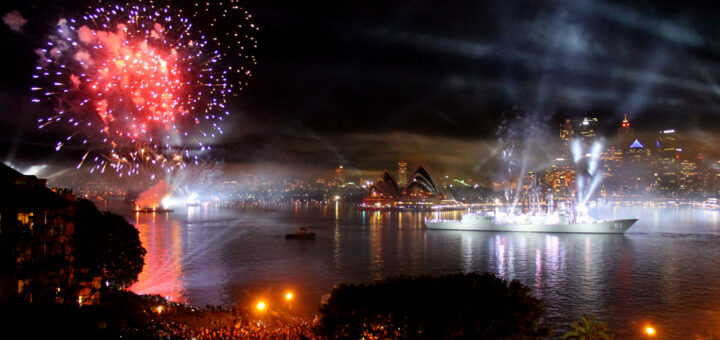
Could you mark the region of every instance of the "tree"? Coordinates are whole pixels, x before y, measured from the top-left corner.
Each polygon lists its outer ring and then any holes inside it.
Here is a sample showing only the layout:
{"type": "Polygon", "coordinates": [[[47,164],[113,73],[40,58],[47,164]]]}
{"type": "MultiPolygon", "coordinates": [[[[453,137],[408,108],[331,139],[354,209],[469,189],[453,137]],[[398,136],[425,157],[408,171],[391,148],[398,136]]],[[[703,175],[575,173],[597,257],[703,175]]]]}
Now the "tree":
{"type": "Polygon", "coordinates": [[[529,339],[547,336],[550,330],[539,322],[544,312],[540,300],[532,296],[530,289],[516,280],[508,282],[491,274],[468,273],[434,277],[425,276],[414,278],[403,277],[392,278],[369,285],[342,285],[334,289],[327,303],[320,307],[320,318],[316,331],[319,336],[331,338],[356,338],[463,339],[529,339]]]}
{"type": "Polygon", "coordinates": [[[582,315],[578,321],[572,323],[571,326],[572,330],[567,332],[564,336],[562,340],[609,340],[614,339],[614,337],[607,327],[606,323],[602,322],[596,322],[596,317],[594,316],[582,315]]]}
{"type": "Polygon", "coordinates": [[[107,281],[109,286],[116,288],[126,288],[136,281],[144,265],[144,256],[146,252],[140,243],[138,230],[121,216],[108,212],[100,212],[90,200],[80,199],[78,203],[78,208],[76,213],[75,242],[75,258],[76,268],[87,268],[90,275],[99,275],[103,277],[103,281],[107,281]]]}
{"type": "Polygon", "coordinates": [[[128,288],[132,284],[137,281],[139,275],[142,271],[144,264],[144,256],[147,251],[143,248],[139,239],[139,231],[132,225],[127,222],[122,216],[110,213],[104,213],[105,222],[109,230],[109,247],[110,253],[104,265],[105,278],[113,285],[124,288],[128,288]]]}

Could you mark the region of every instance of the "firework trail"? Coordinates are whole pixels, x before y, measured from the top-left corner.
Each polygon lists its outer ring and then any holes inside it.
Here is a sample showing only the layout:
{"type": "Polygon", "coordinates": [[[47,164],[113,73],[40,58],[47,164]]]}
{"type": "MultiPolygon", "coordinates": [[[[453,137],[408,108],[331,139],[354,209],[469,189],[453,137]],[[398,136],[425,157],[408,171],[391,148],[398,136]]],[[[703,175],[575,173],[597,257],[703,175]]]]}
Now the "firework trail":
{"type": "Polygon", "coordinates": [[[125,4],[98,3],[79,18],[60,20],[44,46],[35,52],[41,57],[33,77],[33,102],[50,104],[52,112],[37,120],[40,129],[50,125],[62,125],[70,132],[56,144],[56,151],[68,143],[76,143],[88,150],[78,164],[78,169],[87,161],[90,165],[90,172],[112,170],[120,176],[136,175],[143,171],[156,172],[161,169],[168,172],[184,167],[190,161],[197,163],[197,153],[210,149],[209,142],[223,133],[222,122],[230,114],[226,107],[228,98],[243,89],[251,75],[250,67],[256,63],[252,52],[257,46],[252,33],[258,29],[250,22],[251,16],[234,1],[215,3],[199,3],[190,8],[176,8],[154,2],[139,1],[125,4]]]}

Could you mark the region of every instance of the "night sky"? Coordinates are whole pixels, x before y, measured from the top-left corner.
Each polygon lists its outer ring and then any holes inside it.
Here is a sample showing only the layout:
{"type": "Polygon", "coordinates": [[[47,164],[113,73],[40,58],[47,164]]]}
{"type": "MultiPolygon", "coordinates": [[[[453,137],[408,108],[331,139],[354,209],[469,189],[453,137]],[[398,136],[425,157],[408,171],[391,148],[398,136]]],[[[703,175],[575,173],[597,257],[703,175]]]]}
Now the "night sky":
{"type": "MultiPolygon", "coordinates": [[[[301,1],[246,1],[240,3],[253,14],[253,21],[260,27],[256,66],[249,86],[231,103],[232,118],[225,127],[229,133],[217,140],[208,161],[229,164],[273,164],[290,168],[330,168],[340,164],[362,172],[394,167],[398,159],[406,159],[412,168],[422,163],[439,172],[479,173],[492,156],[500,122],[512,122],[516,115],[529,113],[547,127],[547,135],[555,136],[558,118],[592,112],[600,118],[605,132],[611,135],[626,113],[636,129],[650,131],[671,127],[691,133],[701,130],[713,132],[720,126],[716,117],[720,112],[720,12],[713,1],[678,2],[648,1],[626,3],[601,1],[435,1],[362,2],[338,1],[330,4],[301,1]]],[[[5,68],[0,68],[0,149],[4,160],[24,164],[74,164],[80,149],[69,148],[57,154],[52,149],[58,137],[38,132],[35,126],[38,112],[30,105],[29,78],[38,58],[33,54],[55,22],[65,16],[78,16],[86,5],[68,1],[7,1],[0,5],[0,16],[17,9],[28,23],[18,26],[0,25],[5,68]]]]}

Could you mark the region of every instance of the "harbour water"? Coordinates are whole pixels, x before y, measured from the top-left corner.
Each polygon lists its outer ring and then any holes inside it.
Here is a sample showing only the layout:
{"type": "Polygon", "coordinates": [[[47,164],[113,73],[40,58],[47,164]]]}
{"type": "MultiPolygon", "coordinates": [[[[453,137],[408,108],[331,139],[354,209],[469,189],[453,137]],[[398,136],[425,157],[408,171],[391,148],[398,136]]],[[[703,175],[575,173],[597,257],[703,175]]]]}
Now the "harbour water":
{"type": "Polygon", "coordinates": [[[641,218],[625,235],[607,235],[508,233],[426,230],[422,224],[422,217],[459,218],[459,212],[425,213],[357,211],[352,205],[339,204],[236,208],[193,207],[160,214],[125,214],[129,221],[138,227],[142,243],[147,250],[146,265],[137,283],[131,289],[138,293],[159,294],[175,300],[203,306],[207,304],[249,306],[262,298],[272,306],[290,307],[294,313],[310,316],[316,312],[322,296],[340,283],[367,283],[397,275],[436,275],[460,272],[491,272],[508,279],[516,279],[531,287],[535,295],[545,301],[547,322],[560,336],[581,314],[591,314],[608,323],[619,339],[636,338],[646,325],[651,325],[668,338],[684,338],[720,330],[720,228],[718,212],[684,207],[599,207],[593,212],[604,218],[641,218]],[[284,234],[296,232],[302,226],[316,233],[316,240],[285,240],[284,234]],[[280,296],[289,289],[296,295],[291,307],[285,305],[280,296]]]}

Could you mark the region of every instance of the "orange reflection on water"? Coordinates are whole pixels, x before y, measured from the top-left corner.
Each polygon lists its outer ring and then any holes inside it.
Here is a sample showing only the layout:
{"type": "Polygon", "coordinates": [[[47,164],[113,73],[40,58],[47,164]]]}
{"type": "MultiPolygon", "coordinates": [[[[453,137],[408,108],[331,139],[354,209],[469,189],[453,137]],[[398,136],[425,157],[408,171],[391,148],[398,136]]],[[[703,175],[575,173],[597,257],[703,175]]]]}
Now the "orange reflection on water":
{"type": "MultiPolygon", "coordinates": [[[[145,256],[145,264],[137,282],[131,286],[130,290],[138,294],[157,294],[176,302],[185,302],[185,298],[182,294],[182,284],[180,278],[182,274],[181,261],[183,257],[181,227],[177,220],[172,220],[169,224],[170,230],[161,229],[159,225],[155,224],[156,216],[152,216],[151,222],[141,215],[136,215],[135,225],[139,231],[141,241],[147,252],[145,256]]],[[[158,216],[168,220],[168,214],[158,216]]]]}
{"type": "Polygon", "coordinates": [[[368,234],[369,246],[369,262],[371,263],[374,273],[374,280],[380,280],[384,278],[384,263],[382,239],[383,237],[382,232],[382,228],[385,223],[384,221],[390,217],[390,213],[386,211],[385,212],[375,211],[375,218],[370,220],[370,230],[368,234]]]}

